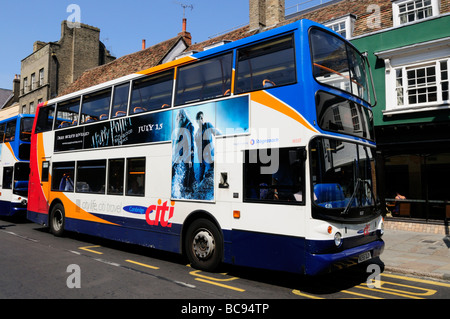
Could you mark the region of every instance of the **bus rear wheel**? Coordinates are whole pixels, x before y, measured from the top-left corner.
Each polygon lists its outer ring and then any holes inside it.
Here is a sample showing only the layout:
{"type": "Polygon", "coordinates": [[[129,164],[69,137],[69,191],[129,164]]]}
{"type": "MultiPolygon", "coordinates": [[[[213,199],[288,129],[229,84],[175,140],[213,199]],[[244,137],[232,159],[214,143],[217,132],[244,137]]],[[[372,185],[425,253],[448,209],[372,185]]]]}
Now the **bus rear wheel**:
{"type": "Polygon", "coordinates": [[[50,230],[55,236],[60,237],[62,236],[64,232],[65,220],[65,213],[64,208],[62,204],[58,203],[53,208],[50,215],[49,224],[50,230]]]}
{"type": "Polygon", "coordinates": [[[189,226],[186,234],[185,247],[186,254],[192,267],[201,270],[212,272],[216,270],[222,260],[223,252],[223,244],[222,237],[220,232],[213,222],[207,219],[198,219],[189,226]]]}

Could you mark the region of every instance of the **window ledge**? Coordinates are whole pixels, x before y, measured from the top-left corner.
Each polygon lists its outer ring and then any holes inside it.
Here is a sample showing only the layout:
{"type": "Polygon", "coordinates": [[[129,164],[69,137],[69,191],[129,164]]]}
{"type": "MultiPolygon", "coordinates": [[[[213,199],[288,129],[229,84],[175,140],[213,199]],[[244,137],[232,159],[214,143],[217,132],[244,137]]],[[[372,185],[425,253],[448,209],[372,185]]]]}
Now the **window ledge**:
{"type": "Polygon", "coordinates": [[[450,106],[449,102],[445,102],[442,104],[432,104],[413,106],[401,107],[395,106],[397,107],[391,107],[387,109],[382,111],[383,115],[388,116],[410,113],[423,112],[429,111],[444,110],[449,110],[450,106]]]}

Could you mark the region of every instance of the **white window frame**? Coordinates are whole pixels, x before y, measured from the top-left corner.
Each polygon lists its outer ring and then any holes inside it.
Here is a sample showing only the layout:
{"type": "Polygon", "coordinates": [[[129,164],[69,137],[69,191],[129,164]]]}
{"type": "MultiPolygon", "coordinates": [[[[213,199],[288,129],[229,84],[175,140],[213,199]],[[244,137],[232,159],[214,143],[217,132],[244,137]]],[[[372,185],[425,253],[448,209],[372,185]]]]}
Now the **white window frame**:
{"type": "Polygon", "coordinates": [[[35,112],[34,101],[32,102],[30,102],[29,109],[29,114],[35,114],[35,112]]]}
{"type": "Polygon", "coordinates": [[[31,75],[31,90],[35,90],[36,88],[36,74],[34,73],[32,74],[31,75]]]}
{"type": "Polygon", "coordinates": [[[440,0],[398,0],[392,2],[393,10],[393,21],[394,27],[422,21],[439,15],[440,13],[440,0]],[[415,8],[407,12],[415,13],[415,17],[413,21],[401,23],[401,15],[400,8],[411,3],[415,8]],[[417,8],[416,5],[417,2],[421,2],[422,5],[426,1],[430,1],[431,3],[432,14],[428,17],[420,18],[417,16],[421,8],[417,8]]]}
{"type": "MultiPolygon", "coordinates": [[[[386,107],[382,114],[387,116],[397,114],[444,109],[450,109],[450,101],[447,94],[445,101],[443,94],[443,83],[449,83],[450,71],[450,57],[449,53],[450,43],[450,37],[440,39],[413,45],[375,53],[377,57],[385,61],[385,87],[386,99],[385,103],[386,107]],[[413,84],[417,88],[424,89],[426,86],[431,87],[432,83],[425,83],[426,81],[419,83],[410,82],[412,87],[408,88],[408,81],[407,74],[408,70],[415,70],[429,66],[435,67],[435,82],[437,98],[435,101],[427,101],[420,103],[409,103],[408,90],[414,90],[413,84]],[[442,78],[443,73],[441,69],[441,62],[446,60],[447,66],[447,79],[442,78]],[[399,102],[403,96],[403,104],[399,102]],[[401,70],[401,79],[398,75],[401,70]]],[[[429,82],[434,79],[428,78],[429,82]]]]}
{"type": "Polygon", "coordinates": [[[23,92],[24,94],[28,92],[29,88],[28,87],[28,77],[25,77],[23,81],[23,92]]]}
{"type": "Polygon", "coordinates": [[[346,39],[349,39],[353,37],[353,36],[355,21],[356,20],[354,16],[349,14],[340,18],[334,19],[324,23],[325,26],[342,35],[342,31],[344,30],[345,32],[345,36],[343,35],[346,39]],[[344,28],[340,27],[344,26],[344,28]]]}
{"type": "Polygon", "coordinates": [[[448,58],[417,64],[404,66],[395,68],[396,77],[397,105],[398,108],[406,107],[435,106],[449,103],[448,96],[446,100],[443,100],[443,84],[448,82],[448,74],[450,62],[450,58],[448,58]],[[447,67],[446,68],[447,79],[443,80],[441,76],[444,72],[441,68],[442,63],[446,63],[447,67]],[[418,72],[426,72],[434,68],[434,75],[418,76],[418,72]],[[408,77],[410,72],[415,72],[416,76],[413,83],[408,77]],[[410,96],[414,96],[416,96],[416,102],[410,102],[410,96]],[[420,103],[420,98],[424,98],[427,100],[420,103]],[[403,97],[402,104],[399,100],[399,96],[403,97]],[[436,94],[436,98],[431,99],[433,94],[436,94]],[[398,76],[401,71],[401,77],[398,76]]]}
{"type": "Polygon", "coordinates": [[[43,86],[44,84],[44,68],[43,68],[39,70],[39,87],[43,86]]]}

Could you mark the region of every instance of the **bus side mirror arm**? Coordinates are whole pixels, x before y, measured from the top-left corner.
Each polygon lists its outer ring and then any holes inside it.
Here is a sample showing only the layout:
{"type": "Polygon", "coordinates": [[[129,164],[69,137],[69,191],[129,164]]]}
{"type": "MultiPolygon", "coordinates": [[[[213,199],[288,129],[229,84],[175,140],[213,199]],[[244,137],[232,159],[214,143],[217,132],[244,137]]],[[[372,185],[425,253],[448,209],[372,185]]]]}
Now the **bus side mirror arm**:
{"type": "Polygon", "coordinates": [[[375,100],[373,105],[371,106],[374,107],[377,105],[378,101],[375,88],[374,83],[371,66],[370,63],[367,52],[365,52],[362,54],[365,59],[367,63],[370,78],[373,92],[374,98],[375,100]]]}

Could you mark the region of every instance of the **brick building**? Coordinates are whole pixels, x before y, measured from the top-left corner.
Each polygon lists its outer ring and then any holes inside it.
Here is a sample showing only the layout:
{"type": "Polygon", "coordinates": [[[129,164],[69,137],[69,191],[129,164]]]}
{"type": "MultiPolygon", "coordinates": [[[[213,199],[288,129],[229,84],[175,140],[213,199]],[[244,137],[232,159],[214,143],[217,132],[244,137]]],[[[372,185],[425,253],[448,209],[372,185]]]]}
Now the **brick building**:
{"type": "Polygon", "coordinates": [[[61,23],[61,39],[57,42],[46,42],[36,41],[33,46],[33,53],[21,61],[21,77],[19,103],[20,107],[20,113],[28,113],[33,114],[37,105],[56,96],[65,89],[87,70],[94,67],[108,63],[114,60],[100,40],[100,29],[83,24],[75,28],[70,28],[66,20],[61,23]]]}

